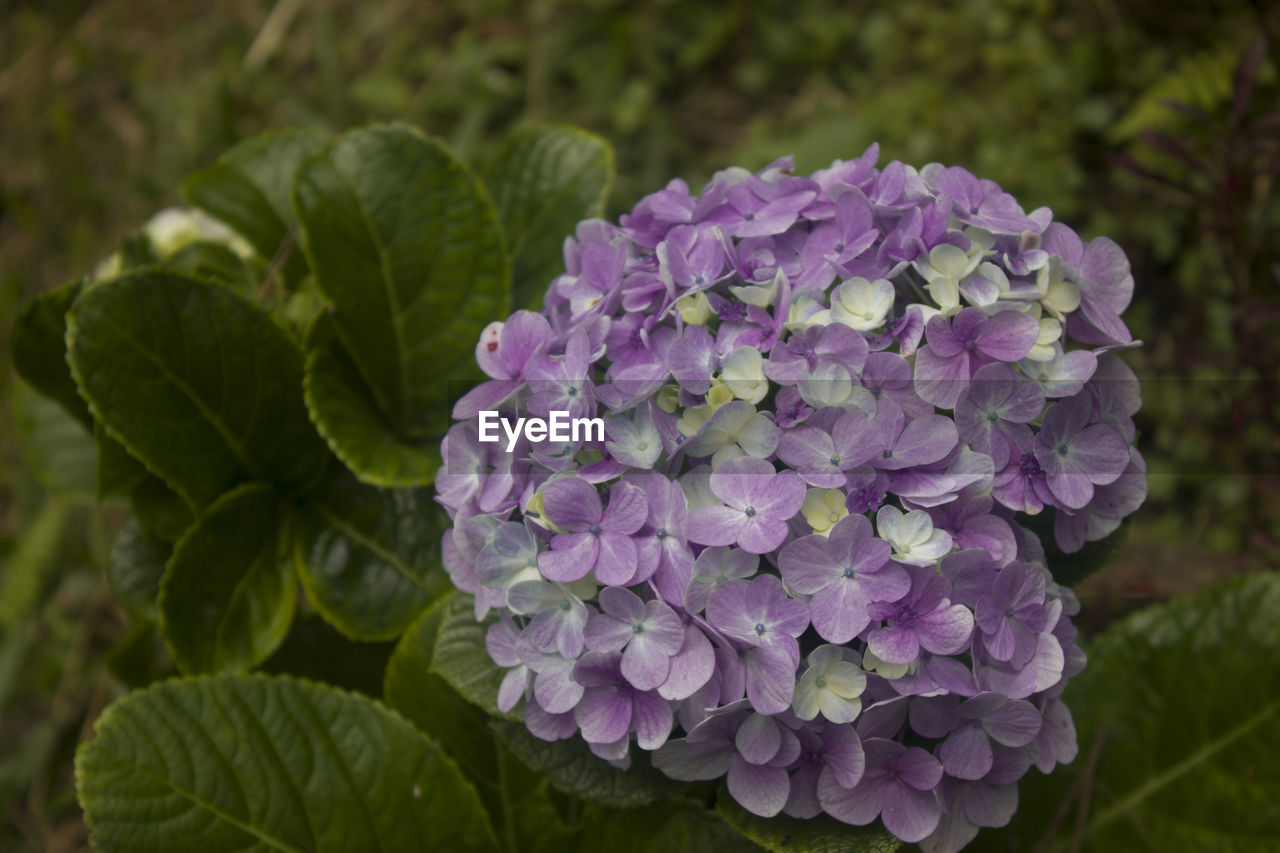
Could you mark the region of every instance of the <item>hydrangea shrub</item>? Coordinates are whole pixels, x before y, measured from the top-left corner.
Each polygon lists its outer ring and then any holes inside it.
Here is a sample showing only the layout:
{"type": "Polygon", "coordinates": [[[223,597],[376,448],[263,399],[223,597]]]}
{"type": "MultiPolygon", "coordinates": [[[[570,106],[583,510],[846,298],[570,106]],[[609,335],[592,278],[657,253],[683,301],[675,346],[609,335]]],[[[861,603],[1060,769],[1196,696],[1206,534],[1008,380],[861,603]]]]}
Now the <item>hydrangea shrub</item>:
{"type": "Polygon", "coordinates": [[[443,539],[445,566],[457,588],[474,595],[476,620],[488,618],[487,651],[505,671],[499,709],[520,708],[530,732],[545,741],[581,737],[597,756],[625,768],[636,748],[674,780],[725,780],[730,795],[756,816],[832,817],[855,826],[880,820],[894,836],[932,850],[958,850],[982,827],[1007,824],[1017,804],[1017,782],[1033,765],[1046,774],[1078,752],[1071,714],[1059,696],[1086,662],[1071,621],[1079,602],[1055,577],[1027,518],[1051,512],[1055,547],[1070,553],[1113,532],[1146,496],[1145,465],[1134,444],[1139,385],[1118,354],[1135,343],[1121,318],[1134,288],[1125,253],[1105,236],[1086,242],[1043,207],[1027,213],[1010,194],[959,167],[878,165],[877,146],[805,178],[784,158],[755,174],[734,167],[718,173],[697,196],[679,179],[643,199],[617,222],[581,221],[539,312],[521,310],[483,330],[475,357],[488,379],[457,400],[435,484],[454,524],[443,539]],[[559,413],[604,421],[604,433],[558,441],[481,434],[480,417],[494,411],[509,424],[559,413]]]}

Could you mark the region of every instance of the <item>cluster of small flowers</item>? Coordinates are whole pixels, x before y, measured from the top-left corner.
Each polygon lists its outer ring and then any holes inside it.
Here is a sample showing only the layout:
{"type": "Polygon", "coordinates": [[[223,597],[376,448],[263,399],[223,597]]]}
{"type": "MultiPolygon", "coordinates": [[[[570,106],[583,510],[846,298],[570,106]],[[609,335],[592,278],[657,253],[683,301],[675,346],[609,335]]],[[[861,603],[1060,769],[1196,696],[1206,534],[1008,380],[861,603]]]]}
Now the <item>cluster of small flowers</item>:
{"type": "Polygon", "coordinates": [[[933,850],[958,850],[983,826],[1003,825],[1017,805],[1016,781],[1035,763],[1044,773],[1076,756],[1075,732],[1061,689],[1085,664],[1070,620],[1079,602],[1051,578],[1039,540],[1016,517],[1054,507],[1056,542],[1067,552],[1109,533],[1145,498],[1144,462],[1133,446],[1138,382],[1114,351],[1135,344],[1121,318],[1134,286],[1123,251],[1103,237],[1086,244],[1044,208],[1025,214],[1011,195],[957,167],[877,165],[875,145],[864,156],[800,178],[784,158],[755,175],[737,168],[718,173],[698,198],[680,180],[645,198],[619,222],[583,221],[565,247],[566,272],[551,283],[542,313],[520,311],[486,329],[475,351],[488,380],[457,402],[437,489],[455,524],[444,538],[445,563],[457,587],[474,595],[476,619],[498,611],[486,638],[491,659],[508,670],[498,700],[505,711],[522,701],[528,729],[547,741],[580,734],[598,756],[626,767],[633,739],[669,777],[725,780],[732,797],[756,815],[831,816],[859,826],[881,818],[888,831],[933,850]],[[603,440],[482,442],[476,416],[492,409],[511,419],[561,412],[606,423],[603,440]]]}

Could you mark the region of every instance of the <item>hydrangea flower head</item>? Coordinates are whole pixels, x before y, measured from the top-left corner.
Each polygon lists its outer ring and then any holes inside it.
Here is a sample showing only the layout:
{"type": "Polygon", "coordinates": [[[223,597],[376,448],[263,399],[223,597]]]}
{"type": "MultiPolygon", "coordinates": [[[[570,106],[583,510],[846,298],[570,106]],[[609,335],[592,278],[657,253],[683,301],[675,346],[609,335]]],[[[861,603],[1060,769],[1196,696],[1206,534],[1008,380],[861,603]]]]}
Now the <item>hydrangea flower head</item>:
{"type": "Polygon", "coordinates": [[[1014,197],[960,167],[884,165],[874,145],[859,157],[801,177],[784,158],[753,174],[737,167],[717,173],[698,195],[679,179],[642,200],[616,223],[587,220],[565,244],[565,272],[549,282],[543,307],[489,324],[476,347],[477,363],[489,378],[458,400],[437,490],[454,523],[443,544],[454,584],[474,596],[477,619],[496,608],[486,648],[504,670],[499,707],[521,708],[531,732],[546,740],[580,736],[597,756],[624,768],[640,752],[675,780],[725,779],[729,793],[755,815],[830,816],[856,826],[879,821],[891,834],[934,851],[957,850],[982,826],[1003,825],[1016,805],[1016,782],[1033,764],[1046,773],[1078,751],[1062,687],[1084,664],[1070,620],[1079,603],[1056,582],[1025,517],[1050,511],[1057,546],[1068,553],[1112,532],[1145,498],[1145,464],[1133,444],[1138,385],[1118,353],[1135,344],[1121,317],[1134,288],[1125,254],[1106,237],[1086,242],[1044,208],[1025,212],[1014,197]],[[542,441],[529,429],[508,444],[488,443],[477,419],[484,411],[514,424],[530,418],[599,419],[603,428],[542,441]]]}

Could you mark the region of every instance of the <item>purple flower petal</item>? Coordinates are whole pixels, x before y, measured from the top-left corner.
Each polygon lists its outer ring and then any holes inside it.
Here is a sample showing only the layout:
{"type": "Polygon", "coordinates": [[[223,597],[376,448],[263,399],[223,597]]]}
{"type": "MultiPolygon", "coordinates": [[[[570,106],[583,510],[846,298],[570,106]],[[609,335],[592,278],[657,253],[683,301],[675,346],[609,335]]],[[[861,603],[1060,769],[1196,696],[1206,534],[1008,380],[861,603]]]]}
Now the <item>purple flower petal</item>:
{"type": "Polygon", "coordinates": [[[692,623],[684,628],[684,638],[681,648],[671,659],[668,679],[658,689],[659,694],[665,699],[677,701],[690,697],[700,689],[710,680],[715,669],[715,660],[714,649],[704,633],[692,623]]]}
{"type": "Polygon", "coordinates": [[[947,774],[960,779],[971,780],[978,780],[987,774],[991,768],[993,759],[991,744],[986,733],[979,727],[969,724],[964,724],[947,738],[940,748],[938,755],[947,774]]]}
{"type": "Polygon", "coordinates": [[[873,628],[867,637],[868,649],[884,662],[896,664],[909,664],[917,659],[920,648],[920,642],[914,630],[898,626],[886,626],[881,628],[873,628]]]}
{"type": "Polygon", "coordinates": [[[1040,713],[1027,701],[1015,700],[1009,702],[999,709],[983,717],[982,722],[983,727],[993,740],[1007,747],[1021,747],[1034,740],[1040,731],[1042,723],[1040,713]]]}
{"type": "Polygon", "coordinates": [[[638,556],[635,541],[626,535],[611,531],[604,531],[598,536],[599,548],[594,565],[597,579],[602,583],[610,585],[619,585],[631,582],[638,565],[638,556]]]}
{"type": "Polygon", "coordinates": [[[991,359],[1004,362],[1014,362],[1024,358],[1036,342],[1039,332],[1039,324],[1031,316],[1015,310],[1005,310],[990,316],[976,333],[974,338],[976,350],[991,359]]]}
{"type": "Polygon", "coordinates": [[[602,508],[600,497],[594,487],[582,480],[573,477],[569,477],[549,482],[543,491],[543,509],[548,519],[559,527],[574,532],[582,532],[601,520],[602,508]]]}
{"type": "Polygon", "coordinates": [[[630,729],[632,716],[631,696],[608,687],[587,690],[573,710],[574,720],[580,728],[583,739],[590,743],[613,743],[626,735],[630,729]]]}
{"type": "Polygon", "coordinates": [[[831,643],[842,644],[847,643],[864,630],[870,622],[866,606],[867,600],[860,584],[853,580],[841,578],[826,588],[810,602],[810,608],[813,625],[823,639],[831,643]]]}
{"type": "Polygon", "coordinates": [[[917,621],[916,626],[921,646],[935,654],[955,654],[966,647],[972,634],[974,623],[973,613],[962,605],[956,604],[922,615],[917,621]]]}
{"type": "Polygon", "coordinates": [[[673,716],[670,704],[655,694],[639,692],[632,695],[632,722],[637,735],[637,742],[641,749],[652,751],[660,747],[666,742],[673,725],[673,716]]]}
{"type": "Polygon", "coordinates": [[[886,828],[897,837],[910,843],[921,841],[934,831],[941,817],[941,807],[933,790],[920,791],[905,785],[887,785],[884,794],[881,816],[886,828]]]}
{"type": "Polygon", "coordinates": [[[648,507],[644,491],[633,484],[622,481],[615,484],[611,489],[608,507],[599,519],[600,525],[603,529],[626,535],[634,534],[642,527],[648,517],[648,507]]]}
{"type": "Polygon", "coordinates": [[[785,649],[774,647],[749,648],[744,655],[746,682],[746,693],[753,709],[762,714],[779,714],[789,708],[794,694],[796,663],[785,649]]]}
{"type": "Polygon", "coordinates": [[[697,507],[689,514],[689,541],[699,544],[714,546],[726,546],[736,544],[740,535],[748,520],[741,510],[722,505],[697,507]]]}
{"type": "Polygon", "coordinates": [[[538,554],[538,567],[541,574],[549,580],[560,582],[570,582],[583,577],[590,572],[596,564],[600,551],[600,541],[597,537],[587,533],[560,534],[552,538],[552,549],[538,554]]]}
{"type": "Polygon", "coordinates": [[[757,713],[752,713],[743,721],[735,736],[735,745],[740,755],[749,763],[759,765],[770,762],[779,752],[782,742],[782,734],[778,724],[774,718],[757,713]]]}
{"type": "Polygon", "coordinates": [[[869,779],[865,773],[860,782],[851,788],[841,785],[832,768],[824,768],[818,782],[818,797],[824,811],[836,819],[849,824],[862,826],[873,822],[880,814],[886,788],[876,780],[869,779]]]}
{"type": "Polygon", "coordinates": [[[739,756],[734,756],[730,761],[726,782],[730,793],[743,808],[761,817],[772,817],[778,814],[786,804],[790,788],[789,776],[785,769],[768,766],[750,764],[739,756]]]}

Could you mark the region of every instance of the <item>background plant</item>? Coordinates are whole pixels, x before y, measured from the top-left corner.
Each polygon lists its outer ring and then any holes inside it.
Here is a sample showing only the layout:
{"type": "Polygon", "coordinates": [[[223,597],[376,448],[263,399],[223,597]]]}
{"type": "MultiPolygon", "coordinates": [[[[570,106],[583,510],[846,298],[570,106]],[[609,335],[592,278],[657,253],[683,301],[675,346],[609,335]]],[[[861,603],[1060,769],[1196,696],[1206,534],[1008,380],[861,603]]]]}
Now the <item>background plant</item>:
{"type": "MultiPolygon", "coordinates": [[[[1262,52],[1244,134],[1263,143],[1226,170],[1221,152],[1234,111],[1235,71],[1259,32],[1275,41],[1275,18],[1244,2],[1179,8],[1149,2],[1085,5],[1032,2],[901,3],[879,8],[817,2],[721,5],[599,2],[390,4],[374,10],[339,0],[301,4],[236,1],[216,17],[189,14],[180,4],[60,3],[7,5],[0,26],[0,159],[0,315],[7,330],[19,303],[91,269],[157,208],[178,201],[181,177],[208,165],[230,145],[268,127],[299,125],[337,130],[375,118],[405,118],[443,137],[472,162],[487,163],[512,125],[526,118],[571,122],[595,130],[615,142],[620,177],[607,208],[612,215],[674,174],[698,185],[725,161],[758,166],[789,150],[807,171],[880,139],[888,157],[963,163],[1032,203],[1045,203],[1088,236],[1107,232],[1133,257],[1138,286],[1130,325],[1147,344],[1133,362],[1146,382],[1139,445],[1151,464],[1152,494],[1111,567],[1081,587],[1084,624],[1095,631],[1141,603],[1206,586],[1224,575],[1276,565],[1276,404],[1256,384],[1274,371],[1276,200],[1267,190],[1266,127],[1277,100],[1274,53],[1262,52]],[[1248,261],[1225,273],[1220,229],[1209,226],[1220,209],[1246,211],[1248,261]],[[1160,190],[1106,160],[1117,151],[1173,183],[1191,182],[1199,195],[1160,190]],[[1172,136],[1215,170],[1209,178],[1141,137],[1145,129],[1172,136]],[[1197,107],[1210,121],[1164,106],[1168,99],[1197,107]]],[[[6,366],[0,497],[0,560],[4,562],[0,654],[0,788],[6,800],[0,847],[76,850],[85,837],[70,782],[71,752],[101,708],[125,688],[170,670],[147,619],[126,619],[101,578],[125,509],[119,497],[95,506],[91,447],[57,408],[15,381],[6,366]]],[[[336,680],[377,695],[388,643],[349,643],[308,608],[306,597],[291,631],[264,668],[336,680]]],[[[1107,746],[1095,763],[1078,760],[1086,802],[1104,790],[1107,746]]],[[[653,823],[651,811],[605,822],[619,833],[653,823]]],[[[1057,820],[1061,832],[1075,832],[1078,810],[1057,820]]],[[[1250,779],[1247,748],[1233,768],[1250,779]]],[[[1166,770],[1186,755],[1161,751],[1166,770]]],[[[550,794],[567,815],[581,808],[550,794]]]]}

